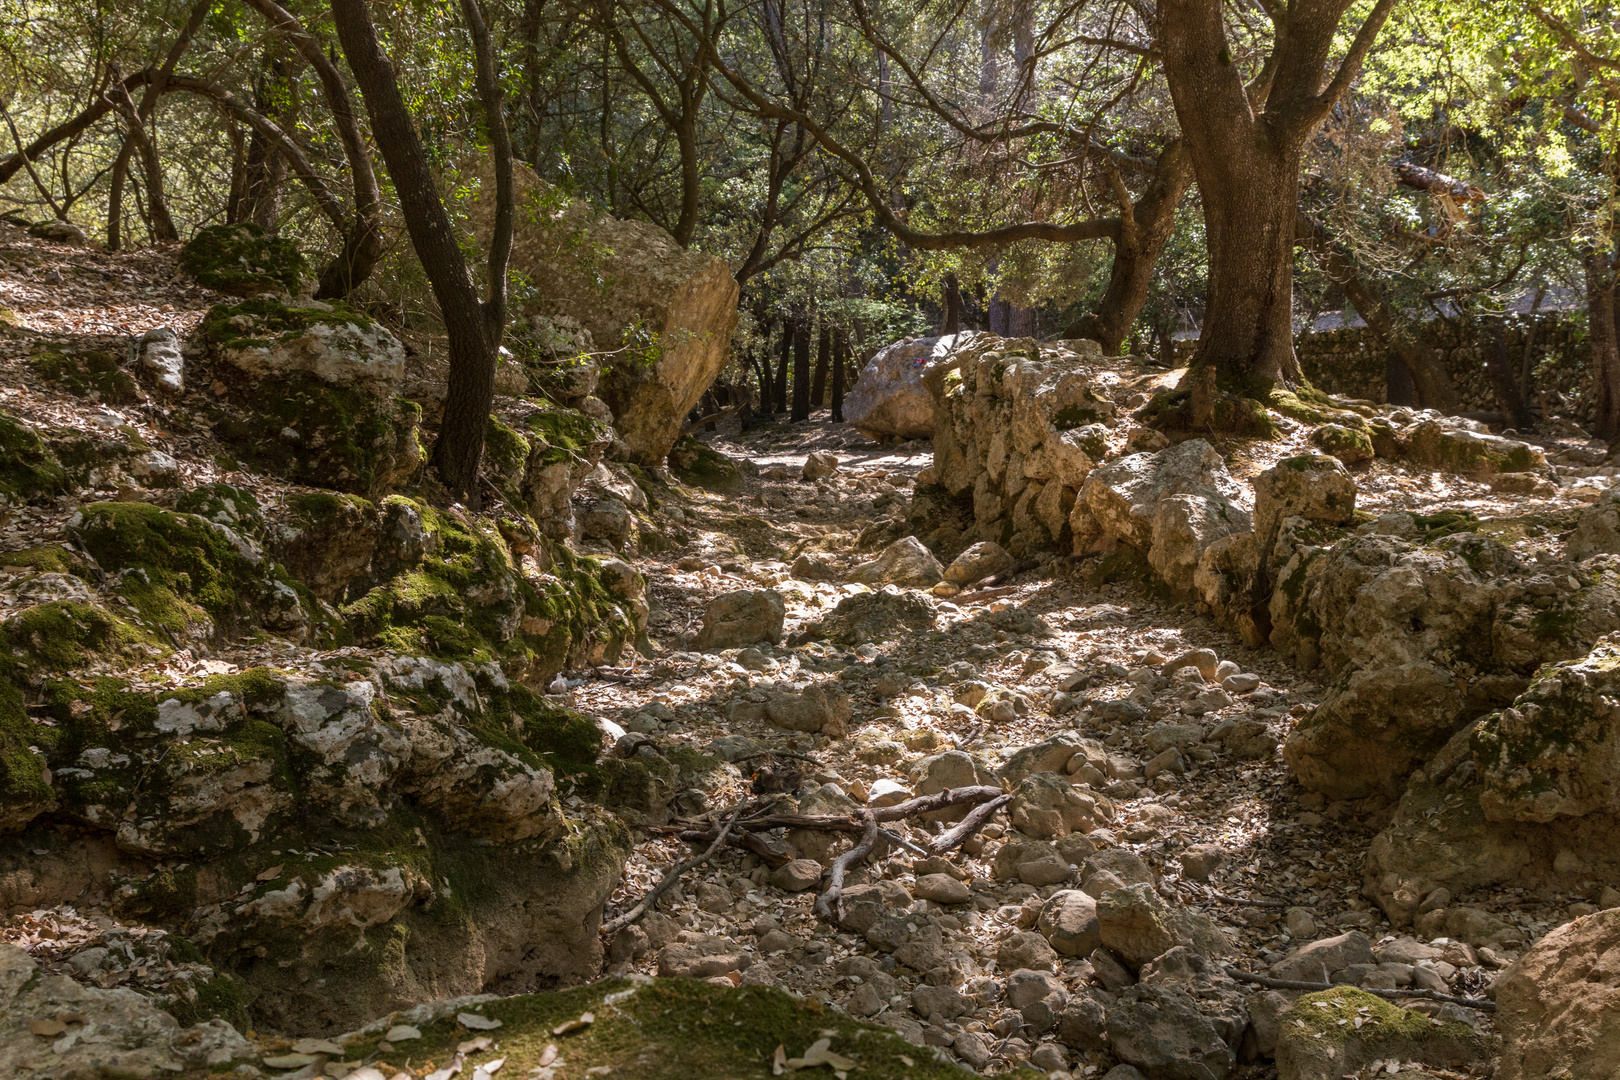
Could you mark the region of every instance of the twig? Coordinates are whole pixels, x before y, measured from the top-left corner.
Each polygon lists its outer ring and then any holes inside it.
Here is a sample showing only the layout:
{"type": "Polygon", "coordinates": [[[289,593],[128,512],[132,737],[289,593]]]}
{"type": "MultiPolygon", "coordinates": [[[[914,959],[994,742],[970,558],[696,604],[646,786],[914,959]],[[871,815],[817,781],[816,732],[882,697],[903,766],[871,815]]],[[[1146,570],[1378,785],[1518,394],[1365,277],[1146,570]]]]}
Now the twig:
{"type": "Polygon", "coordinates": [[[746,807],[746,803],[738,806],[723,825],[714,841],[702,855],[679,863],[668,871],[662,881],[631,910],[604,923],[601,928],[603,933],[612,934],[637,921],[651,908],[652,904],[686,872],[706,862],[719,852],[733,826],[742,815],[746,807]]]}
{"type": "Polygon", "coordinates": [[[936,856],[944,854],[956,848],[977,831],[997,812],[1009,803],[1013,797],[1012,793],[1004,793],[999,796],[974,808],[964,820],[932,841],[929,846],[929,853],[936,856]]]}
{"type": "Polygon", "coordinates": [[[1189,890],[1196,898],[1250,907],[1269,909],[1285,909],[1290,906],[1283,901],[1247,899],[1230,895],[1208,888],[1196,889],[1184,880],[1177,884],[1189,890]]]}
{"type": "Polygon", "coordinates": [[[1017,591],[1018,586],[1006,586],[998,588],[986,588],[973,592],[959,594],[954,597],[944,598],[951,602],[959,604],[976,602],[1010,594],[1017,591]]]}
{"type": "Polygon", "coordinates": [[[833,862],[827,888],[817,900],[813,911],[821,919],[831,920],[835,911],[838,921],[842,921],[845,915],[842,895],[844,878],[848,867],[871,852],[879,831],[875,815],[872,810],[864,809],[860,812],[865,826],[861,841],[841,855],[833,862]]]}
{"type": "MultiPolygon", "coordinates": [[[[876,820],[882,822],[894,821],[958,805],[984,803],[1000,797],[1005,793],[999,787],[983,786],[968,786],[943,791],[870,811],[876,820]]],[[[864,816],[768,814],[741,821],[737,827],[748,831],[782,828],[797,828],[830,831],[857,832],[864,830],[864,816]]],[[[678,835],[685,842],[700,843],[710,840],[714,834],[708,829],[679,828],[678,835]]]]}
{"type": "MultiPolygon", "coordinates": [[[[1420,998],[1455,1004],[1484,1011],[1495,1012],[1497,1003],[1488,999],[1460,997],[1425,989],[1409,989],[1393,990],[1377,988],[1357,987],[1361,991],[1387,999],[1420,998]]],[[[1251,983],[1274,989],[1309,991],[1324,991],[1338,988],[1338,984],[1272,978],[1243,971],[1227,964],[1224,969],[1228,975],[1240,981],[1251,983]]]]}

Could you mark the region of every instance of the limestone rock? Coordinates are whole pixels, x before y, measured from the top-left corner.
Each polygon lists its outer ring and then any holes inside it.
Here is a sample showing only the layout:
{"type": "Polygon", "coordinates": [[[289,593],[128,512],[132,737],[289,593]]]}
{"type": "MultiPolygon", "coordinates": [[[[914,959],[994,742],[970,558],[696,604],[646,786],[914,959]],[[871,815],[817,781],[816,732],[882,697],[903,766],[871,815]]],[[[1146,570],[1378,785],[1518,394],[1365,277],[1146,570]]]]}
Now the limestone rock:
{"type": "Polygon", "coordinates": [[[1204,552],[1214,543],[1230,535],[1249,532],[1251,525],[1249,514],[1234,503],[1205,495],[1176,493],[1159,499],[1152,520],[1148,561],[1163,581],[1179,594],[1190,594],[1194,590],[1196,573],[1204,552]]]}
{"type": "Polygon", "coordinates": [[[1112,806],[1092,793],[1075,788],[1065,779],[1053,773],[1043,772],[1027,776],[1020,783],[1008,810],[1009,820],[1022,834],[1038,839],[1053,839],[1074,832],[1087,833],[1098,827],[1105,818],[1112,819],[1112,806]]]}
{"type": "Polygon", "coordinates": [[[1039,930],[1058,953],[1071,957],[1087,957],[1102,944],[1096,900],[1082,890],[1069,889],[1055,892],[1042,907],[1037,924],[1039,930]]]}
{"type": "Polygon", "coordinates": [[[1324,455],[1307,454],[1289,458],[1262,472],[1255,480],[1254,531],[1267,551],[1282,522],[1289,517],[1300,517],[1309,522],[1335,526],[1349,525],[1354,519],[1356,489],[1353,481],[1341,461],[1324,455]]]}
{"type": "Polygon", "coordinates": [[[1300,997],[1279,1020],[1276,1047],[1278,1080],[1337,1080],[1344,1075],[1356,1073],[1376,1060],[1392,1060],[1458,1070],[1485,1060],[1490,1050],[1487,1041],[1462,1022],[1432,1025],[1427,1014],[1407,1010],[1355,988],[1345,987],[1300,997]]]}
{"type": "Polygon", "coordinates": [[[925,373],[935,367],[952,364],[953,349],[960,342],[964,343],[975,335],[970,331],[963,334],[902,340],[882,348],[866,363],[844,400],[843,409],[845,420],[868,437],[878,439],[889,436],[905,439],[930,439],[934,432],[934,406],[924,381],[925,373]]]}
{"type": "MultiPolygon", "coordinates": [[[[573,317],[589,333],[600,350],[626,349],[615,354],[595,392],[612,408],[616,427],[634,462],[645,467],[661,464],[678,437],[682,421],[713,382],[726,361],[737,316],[738,286],[722,258],[679,247],[666,231],[651,224],[595,214],[584,202],[563,197],[520,164],[516,169],[517,226],[510,265],[532,284],[536,310],[523,313],[573,317]]],[[[492,183],[479,191],[474,211],[476,232],[486,244],[493,214],[492,183]]]]}
{"type": "Polygon", "coordinates": [[[964,587],[984,578],[993,576],[1009,569],[1015,564],[1016,559],[993,541],[981,541],[971,545],[955,558],[944,570],[944,579],[953,584],[964,587]]]}
{"type": "Polygon", "coordinates": [[[771,693],[765,704],[764,713],[767,720],[775,726],[789,730],[821,734],[834,738],[842,738],[847,732],[852,713],[848,694],[834,682],[811,683],[797,692],[788,690],[771,693]]]}
{"type": "Polygon", "coordinates": [[[220,306],[210,311],[204,324],[219,359],[249,379],[311,377],[333,388],[357,390],[378,398],[395,393],[404,374],[405,356],[402,344],[383,326],[347,308],[318,301],[306,301],[300,304],[251,300],[232,307],[220,306]]]}
{"type": "Polygon", "coordinates": [[[1096,903],[1102,944],[1132,967],[1139,967],[1177,945],[1179,941],[1173,913],[1166,903],[1151,886],[1138,883],[1104,893],[1096,903]]]}
{"type": "Polygon", "coordinates": [[[933,554],[914,537],[908,536],[891,543],[876,559],[857,565],[845,577],[851,582],[870,585],[890,584],[903,586],[927,588],[943,580],[943,569],[933,554]]]}
{"type": "Polygon", "coordinates": [[[1474,734],[1474,754],[1485,786],[1479,800],[1488,820],[1545,822],[1597,813],[1620,816],[1620,702],[1620,638],[1606,638],[1585,658],[1543,669],[1529,689],[1510,706],[1488,717],[1474,734]]]}
{"type": "Polygon", "coordinates": [[[716,651],[761,642],[780,643],[786,607],[781,594],[773,590],[738,590],[719,595],[706,607],[703,625],[697,640],[698,647],[706,651],[716,651]]]}
{"type": "Polygon", "coordinates": [[[660,976],[702,979],[748,969],[751,965],[751,959],[736,942],[723,937],[687,931],[682,933],[681,939],[659,950],[657,970],[660,976]]]}
{"type": "Polygon", "coordinates": [[[971,898],[971,893],[967,885],[950,875],[941,873],[923,874],[918,878],[912,892],[915,897],[943,904],[951,905],[967,903],[971,898]]]}
{"type": "Polygon", "coordinates": [[[835,474],[838,470],[840,464],[838,458],[832,454],[824,451],[812,451],[807,456],[801,474],[803,479],[807,481],[815,481],[835,474]]]}
{"type": "Polygon", "coordinates": [[[1001,941],[996,954],[997,966],[1004,970],[1026,969],[1043,972],[1053,972],[1059,965],[1059,957],[1041,934],[1033,932],[1023,932],[1010,935],[1001,941]]]}
{"type": "Polygon", "coordinates": [[[1223,1080],[1236,1066],[1235,1054],[1220,1037],[1215,1025],[1200,1012],[1194,999],[1181,990],[1165,986],[1139,985],[1127,988],[1107,1015],[1107,1031],[1115,1056],[1141,1070],[1149,1080],[1223,1080]]]}
{"type": "Polygon", "coordinates": [[[44,975],[32,957],[14,946],[0,944],[0,1073],[12,1076],[51,1075],[67,1077],[157,1076],[190,1070],[209,1071],[255,1056],[255,1048],[227,1022],[214,1019],[186,1029],[144,995],[126,988],[104,989],[82,985],[66,975],[44,975]],[[34,1022],[57,1023],[56,1034],[43,1036],[30,1026],[34,1022]]]}
{"type": "Polygon", "coordinates": [[[1311,942],[1290,951],[1285,958],[1270,967],[1269,974],[1274,978],[1302,981],[1325,981],[1337,972],[1356,964],[1372,964],[1376,962],[1370,940],[1359,931],[1353,930],[1344,934],[1311,942]]]}
{"type": "Polygon", "coordinates": [[[1524,472],[1546,473],[1547,466],[1542,449],[1523,442],[1451,425],[1441,420],[1427,420],[1416,425],[1406,434],[1407,454],[1411,460],[1421,465],[1478,479],[1486,479],[1503,473],[1524,472]]]}
{"type": "Polygon", "coordinates": [[[1497,1030],[1504,1040],[1496,1076],[1503,1080],[1605,1080],[1620,1073],[1620,924],[1620,910],[1609,910],[1579,918],[1552,931],[1498,976],[1495,986],[1497,1030]]]}
{"type": "Polygon", "coordinates": [[[1578,513],[1575,527],[1566,544],[1566,552],[1571,559],[1582,560],[1596,554],[1620,554],[1620,490],[1609,488],[1597,501],[1582,508],[1578,513]]]}
{"type": "Polygon", "coordinates": [[[1081,488],[1077,505],[1083,501],[1104,534],[1146,551],[1152,547],[1154,526],[1160,500],[1172,495],[1192,495],[1235,506],[1240,490],[1226,471],[1224,460],[1212,445],[1201,439],[1191,439],[1158,453],[1139,453],[1117,459],[1092,471],[1081,488]]]}
{"type": "Polygon", "coordinates": [[[154,380],[161,391],[170,394],[180,394],[184,389],[184,370],[185,366],[178,335],[172,327],[164,326],[147,331],[141,338],[141,366],[154,380]]]}
{"type": "Polygon", "coordinates": [[[877,592],[856,594],[840,600],[833,612],[816,625],[815,633],[843,644],[856,645],[886,641],[904,632],[917,632],[933,629],[936,618],[935,611],[928,601],[914,593],[903,591],[892,585],[887,585],[877,592]]]}
{"type": "Polygon", "coordinates": [[[784,864],[771,873],[771,883],[778,888],[791,892],[799,892],[816,886],[820,881],[822,874],[822,867],[817,861],[809,859],[796,859],[784,864]]]}

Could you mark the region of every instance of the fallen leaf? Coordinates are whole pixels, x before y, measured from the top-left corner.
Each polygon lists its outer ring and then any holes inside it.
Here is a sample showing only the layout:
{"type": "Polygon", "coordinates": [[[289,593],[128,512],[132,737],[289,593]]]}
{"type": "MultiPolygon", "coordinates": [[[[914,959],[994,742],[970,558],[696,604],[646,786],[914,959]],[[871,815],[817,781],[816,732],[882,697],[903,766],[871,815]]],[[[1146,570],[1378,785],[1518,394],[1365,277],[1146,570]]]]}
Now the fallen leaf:
{"type": "Polygon", "coordinates": [[[791,1059],[785,1064],[792,1069],[801,1069],[827,1065],[836,1070],[848,1070],[856,1067],[858,1062],[829,1050],[831,1038],[822,1038],[810,1046],[800,1058],[791,1059]]]}
{"type": "Polygon", "coordinates": [[[480,1036],[460,1043],[457,1047],[457,1054],[469,1054],[484,1051],[492,1045],[492,1040],[486,1036],[480,1036]]]}
{"type": "Polygon", "coordinates": [[[422,1038],[420,1030],[410,1025],[396,1025],[388,1030],[384,1037],[384,1041],[395,1043],[422,1038]]]}
{"type": "Polygon", "coordinates": [[[548,1044],[543,1051],[537,1064],[538,1068],[548,1066],[557,1059],[558,1049],[555,1044],[548,1044]]]}
{"type": "Polygon", "coordinates": [[[575,1032],[591,1025],[594,1021],[594,1015],[590,1012],[584,1012],[576,1019],[568,1021],[554,1028],[552,1034],[559,1036],[575,1032]]]}
{"type": "Polygon", "coordinates": [[[502,1025],[502,1021],[471,1013],[458,1013],[456,1019],[462,1026],[475,1030],[492,1030],[498,1028],[502,1025]]]}
{"type": "Polygon", "coordinates": [[[263,882],[271,881],[281,876],[284,869],[284,864],[279,864],[260,872],[257,876],[256,880],[263,882]]]}
{"type": "Polygon", "coordinates": [[[898,1055],[899,1060],[907,1067],[914,1067],[915,1063],[914,1060],[905,1055],[898,1055]]]}
{"type": "Polygon", "coordinates": [[[779,1044],[774,1051],[772,1059],[772,1076],[778,1076],[784,1075],[786,1059],[785,1045],[779,1044]]]}
{"type": "Polygon", "coordinates": [[[493,1074],[501,1069],[506,1059],[505,1057],[500,1057],[481,1064],[479,1068],[487,1074],[493,1074]]]}

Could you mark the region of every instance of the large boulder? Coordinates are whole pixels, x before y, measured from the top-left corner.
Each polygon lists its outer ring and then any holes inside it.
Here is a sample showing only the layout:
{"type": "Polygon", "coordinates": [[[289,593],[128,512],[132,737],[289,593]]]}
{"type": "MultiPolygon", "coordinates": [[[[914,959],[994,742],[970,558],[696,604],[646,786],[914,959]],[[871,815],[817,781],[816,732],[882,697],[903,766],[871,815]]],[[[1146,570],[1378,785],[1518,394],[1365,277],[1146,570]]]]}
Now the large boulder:
{"type": "Polygon", "coordinates": [[[398,486],[417,472],[427,457],[418,437],[421,407],[399,397],[405,358],[403,347],[385,328],[345,305],[258,297],[237,304],[214,306],[203,320],[201,332],[214,363],[219,404],[211,410],[215,434],[240,457],[278,475],[301,483],[371,496],[398,486]]]}
{"type": "Polygon", "coordinates": [[[909,536],[900,539],[889,545],[874,559],[857,565],[848,572],[846,579],[852,582],[869,585],[891,584],[900,586],[927,587],[939,583],[943,578],[943,570],[937,559],[917,538],[909,536]]]}
{"type": "Polygon", "coordinates": [[[1183,990],[1171,987],[1145,984],[1127,988],[1107,1015],[1107,1031],[1114,1054],[1152,1080],[1223,1080],[1236,1066],[1236,1055],[1220,1036],[1217,1026],[1199,1010],[1198,1002],[1183,990]]]}
{"type": "Polygon", "coordinates": [[[697,647],[706,651],[714,651],[762,642],[777,643],[781,638],[786,607],[781,594],[773,590],[737,590],[722,594],[711,601],[705,611],[703,625],[698,635],[697,647]]]}
{"type": "Polygon", "coordinates": [[[955,335],[904,339],[879,350],[865,365],[842,403],[845,420],[868,437],[879,438],[890,436],[906,439],[932,438],[934,431],[933,403],[923,377],[932,368],[953,363],[953,352],[958,344],[970,340],[975,334],[970,331],[955,335]]]}
{"type": "Polygon", "coordinates": [[[1497,1029],[1504,1041],[1496,1073],[1497,1080],[1607,1080],[1620,1075],[1620,909],[1611,909],[1577,919],[1549,933],[1498,977],[1495,987],[1497,1029]]]}
{"type": "MultiPolygon", "coordinates": [[[[1092,470],[1081,487],[1075,513],[1084,511],[1094,518],[1103,535],[1131,545],[1147,553],[1153,546],[1155,522],[1162,499],[1176,495],[1196,496],[1239,511],[1240,488],[1226,471],[1224,460],[1215,448],[1203,439],[1191,439],[1163,451],[1128,455],[1092,470]]],[[[1248,529],[1247,513],[1241,519],[1240,531],[1248,529]]],[[[1074,529],[1078,540],[1082,529],[1074,529]]],[[[1210,534],[1209,541],[1219,538],[1210,534]]]]}
{"type": "Polygon", "coordinates": [[[1404,1062],[1458,1071],[1488,1059],[1491,1042],[1461,1021],[1433,1023],[1428,1015],[1401,1007],[1353,987],[1344,987],[1303,996],[1279,1020],[1276,1047],[1278,1080],[1338,1080],[1348,1074],[1354,1075],[1375,1061],[1404,1062]]]}
{"type": "Polygon", "coordinates": [[[971,540],[994,540],[1015,555],[1068,548],[1069,519],[1079,487],[1106,448],[1106,431],[1099,422],[1112,420],[1116,408],[1099,390],[1092,377],[1101,349],[1093,342],[1044,343],[977,333],[957,344],[949,363],[935,364],[922,374],[934,403],[935,482],[952,498],[972,501],[974,522],[971,540]]]}
{"type": "MultiPolygon", "coordinates": [[[[522,166],[516,168],[518,224],[513,241],[511,270],[526,276],[536,298],[523,315],[570,316],[589,332],[600,350],[620,349],[602,375],[595,393],[611,407],[617,428],[632,461],[646,467],[661,464],[679,436],[682,421],[713,382],[726,361],[736,323],[739,288],[724,259],[681,248],[666,231],[654,225],[596,214],[582,201],[567,198],[522,166]]],[[[481,190],[475,214],[480,236],[487,241],[494,201],[481,190]]]]}

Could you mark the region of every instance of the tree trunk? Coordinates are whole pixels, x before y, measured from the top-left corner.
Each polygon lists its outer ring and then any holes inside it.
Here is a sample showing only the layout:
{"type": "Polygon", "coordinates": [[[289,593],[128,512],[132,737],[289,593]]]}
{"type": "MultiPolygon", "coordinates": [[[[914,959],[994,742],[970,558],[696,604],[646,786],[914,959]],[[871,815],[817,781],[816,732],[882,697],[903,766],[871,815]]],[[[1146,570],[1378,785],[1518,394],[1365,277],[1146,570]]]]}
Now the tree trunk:
{"type": "Polygon", "coordinates": [[[428,278],[443,318],[448,340],[449,367],[446,403],[432,462],[452,496],[475,508],[478,504],[477,476],[492,399],[496,352],[484,311],[409,112],[399,90],[392,65],[380,44],[363,0],[331,0],[338,37],[369,112],[374,136],[389,171],[412,244],[428,278]]]}
{"type": "Polygon", "coordinates": [[[810,321],[808,315],[801,314],[794,322],[794,352],[792,386],[792,403],[790,422],[808,421],[810,412],[810,321]]]}
{"type": "Polygon", "coordinates": [[[830,360],[831,330],[827,325],[823,324],[820,329],[817,350],[817,354],[811,390],[810,406],[814,409],[821,409],[825,403],[827,378],[830,360]]]}
{"type": "MultiPolygon", "coordinates": [[[[259,131],[254,130],[248,142],[245,164],[243,201],[235,213],[236,220],[251,222],[272,232],[279,221],[286,160],[277,147],[259,131]]],[[[254,85],[254,108],[285,131],[290,129],[295,110],[289,66],[285,58],[285,43],[276,38],[266,48],[262,69],[254,85]]]]}
{"type": "Polygon", "coordinates": [[[947,273],[943,284],[944,318],[940,334],[948,336],[960,333],[961,327],[962,300],[959,282],[954,273],[947,273]]]}
{"type": "MultiPolygon", "coordinates": [[[[1133,203],[1127,196],[1119,198],[1122,226],[1115,244],[1108,286],[1095,311],[1080,318],[1063,333],[1066,338],[1086,338],[1100,342],[1106,354],[1117,355],[1147,299],[1158,258],[1174,230],[1177,208],[1193,180],[1192,159],[1179,139],[1161,152],[1146,191],[1133,203]]],[[[1124,195],[1123,184],[1118,185],[1119,195],[1124,195]]]]}
{"type": "Polygon", "coordinates": [[[774,395],[774,413],[788,412],[788,375],[795,335],[795,320],[790,317],[783,320],[783,335],[780,356],[775,378],[774,395]]]}
{"type": "Polygon", "coordinates": [[[1498,403],[1509,425],[1520,430],[1527,430],[1534,424],[1528,407],[1520,392],[1513,364],[1505,343],[1503,321],[1501,316],[1493,316],[1487,320],[1490,340],[1485,350],[1486,367],[1491,379],[1498,403]]]}
{"type": "Polygon", "coordinates": [[[1299,169],[1303,146],[1353,80],[1396,0],[1376,0],[1335,70],[1328,64],[1349,0],[1291,0],[1290,4],[1262,6],[1277,28],[1270,55],[1247,84],[1225,33],[1225,6],[1216,0],[1161,0],[1156,11],[1155,36],[1182,135],[1200,191],[1209,257],[1205,320],[1192,366],[1210,366],[1236,389],[1257,396],[1269,385],[1303,383],[1292,340],[1292,286],[1299,169]]]}
{"type": "Polygon", "coordinates": [[[839,423],[843,422],[842,406],[844,393],[844,378],[846,366],[848,362],[849,346],[846,332],[841,330],[837,332],[835,343],[835,353],[832,371],[831,406],[831,421],[839,423]]]}
{"type": "Polygon", "coordinates": [[[1598,436],[1612,442],[1620,438],[1620,331],[1617,327],[1615,273],[1609,250],[1601,248],[1586,251],[1583,255],[1588,307],[1588,325],[1595,404],[1595,431],[1598,436]]]}

